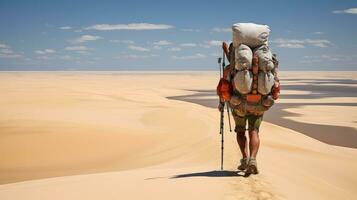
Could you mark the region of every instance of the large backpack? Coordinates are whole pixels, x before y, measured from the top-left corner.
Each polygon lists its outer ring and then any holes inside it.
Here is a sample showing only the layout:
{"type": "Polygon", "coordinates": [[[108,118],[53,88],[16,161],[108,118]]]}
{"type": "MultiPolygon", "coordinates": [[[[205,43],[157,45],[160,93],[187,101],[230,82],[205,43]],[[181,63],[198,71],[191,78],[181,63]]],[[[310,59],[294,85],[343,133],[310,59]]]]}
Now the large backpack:
{"type": "Polygon", "coordinates": [[[232,26],[233,34],[233,41],[230,47],[230,53],[229,58],[230,64],[235,66],[230,75],[230,80],[234,89],[233,95],[230,101],[230,105],[235,110],[237,114],[242,116],[248,114],[261,115],[273,105],[280,92],[280,86],[277,74],[278,62],[276,55],[273,55],[268,45],[268,38],[270,30],[268,26],[250,23],[239,23],[232,26]]]}

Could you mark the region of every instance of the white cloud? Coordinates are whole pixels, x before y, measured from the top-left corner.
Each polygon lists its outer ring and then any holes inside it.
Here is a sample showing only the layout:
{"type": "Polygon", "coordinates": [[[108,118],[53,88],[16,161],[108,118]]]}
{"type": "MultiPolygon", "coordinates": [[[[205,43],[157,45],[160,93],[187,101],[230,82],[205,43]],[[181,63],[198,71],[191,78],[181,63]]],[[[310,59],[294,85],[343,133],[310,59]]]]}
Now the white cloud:
{"type": "Polygon", "coordinates": [[[3,44],[0,43],[0,48],[9,48],[7,45],[3,44]]]}
{"type": "Polygon", "coordinates": [[[217,53],[210,53],[209,55],[214,57],[218,57],[222,55],[221,54],[216,52],[217,53]]]}
{"type": "Polygon", "coordinates": [[[69,55],[66,55],[58,57],[63,60],[73,60],[73,57],[69,55]]]}
{"type": "Polygon", "coordinates": [[[10,54],[14,53],[13,50],[9,49],[0,49],[0,52],[4,54],[10,54]]]}
{"type": "Polygon", "coordinates": [[[53,49],[47,49],[43,50],[36,50],[35,53],[40,55],[51,54],[55,53],[56,51],[53,49]]]}
{"type": "Polygon", "coordinates": [[[19,54],[4,54],[0,53],[0,58],[18,58],[23,57],[19,54]]]}
{"type": "Polygon", "coordinates": [[[123,59],[121,58],[128,59],[141,59],[155,57],[159,56],[154,54],[144,55],[128,54],[124,55],[121,55],[117,57],[114,58],[116,58],[123,59]]]}
{"type": "Polygon", "coordinates": [[[313,32],[313,34],[320,35],[324,34],[324,32],[316,31],[317,32],[313,32]]]}
{"type": "Polygon", "coordinates": [[[216,28],[218,27],[214,28],[213,27],[212,32],[230,32],[233,30],[230,28],[216,28]]]}
{"type": "Polygon", "coordinates": [[[12,59],[13,58],[18,58],[22,57],[22,55],[17,53],[12,50],[10,46],[4,44],[0,44],[0,58],[12,59]]]}
{"type": "Polygon", "coordinates": [[[181,51],[181,48],[177,47],[172,47],[167,49],[169,50],[167,51],[177,51],[175,52],[180,51],[181,51]]]}
{"type": "Polygon", "coordinates": [[[272,43],[280,44],[287,43],[302,44],[304,43],[304,40],[290,39],[279,38],[277,39],[269,41],[272,43]]]}
{"type": "Polygon", "coordinates": [[[287,43],[286,44],[284,43],[280,44],[278,44],[278,47],[287,48],[305,48],[305,46],[301,44],[287,43]]]}
{"type": "Polygon", "coordinates": [[[198,45],[194,43],[183,43],[181,44],[180,45],[180,46],[185,47],[195,47],[198,45]]]}
{"type": "Polygon", "coordinates": [[[340,10],[336,10],[332,11],[332,13],[337,14],[357,14],[357,8],[347,8],[349,9],[340,10]]]}
{"type": "Polygon", "coordinates": [[[56,51],[52,49],[46,49],[45,52],[50,53],[55,53],[56,51]]]}
{"type": "Polygon", "coordinates": [[[354,62],[357,57],[357,55],[341,55],[335,54],[331,55],[324,54],[320,55],[311,55],[303,56],[303,58],[299,61],[300,63],[311,64],[318,64],[316,63],[323,64],[329,64],[333,63],[334,65],[338,64],[347,63],[354,63],[354,62]]]}
{"type": "Polygon", "coordinates": [[[187,56],[172,56],[172,59],[180,60],[184,60],[199,59],[206,58],[206,55],[199,53],[196,54],[187,56]]]}
{"type": "Polygon", "coordinates": [[[87,35],[82,35],[82,36],[74,40],[75,43],[82,43],[90,41],[94,41],[100,39],[101,39],[103,38],[99,36],[87,35]]]}
{"type": "Polygon", "coordinates": [[[207,41],[202,44],[200,44],[201,47],[208,48],[215,46],[220,46],[222,45],[222,41],[214,40],[210,40],[212,41],[207,41]]]}
{"type": "Polygon", "coordinates": [[[98,24],[85,28],[88,30],[98,30],[102,31],[121,30],[157,30],[170,29],[174,27],[172,25],[160,24],[141,23],[132,23],[130,24],[98,24]]]}
{"type": "Polygon", "coordinates": [[[329,46],[330,44],[331,46],[331,42],[330,41],[321,39],[317,40],[310,39],[307,39],[304,41],[308,44],[310,44],[317,47],[321,47],[324,48],[329,46]]]}
{"type": "Polygon", "coordinates": [[[69,26],[62,26],[64,27],[59,27],[59,29],[64,30],[69,30],[73,28],[69,26]]]}
{"type": "Polygon", "coordinates": [[[162,47],[160,46],[153,46],[153,49],[158,50],[162,49],[162,47]]]}
{"type": "Polygon", "coordinates": [[[37,59],[44,60],[50,60],[51,58],[45,55],[41,55],[41,56],[36,57],[37,59]]]}
{"type": "Polygon", "coordinates": [[[130,49],[136,51],[147,52],[151,50],[148,49],[143,47],[131,45],[127,47],[130,49]]]}
{"type": "Polygon", "coordinates": [[[134,41],[130,40],[108,40],[111,42],[115,43],[130,44],[134,44],[134,41]]]}
{"type": "Polygon", "coordinates": [[[84,46],[69,46],[64,49],[67,51],[72,51],[78,53],[88,53],[88,52],[90,49],[88,47],[84,46]]]}
{"type": "Polygon", "coordinates": [[[200,30],[198,29],[184,28],[186,29],[180,29],[181,31],[188,32],[200,32],[200,30]]]}
{"type": "Polygon", "coordinates": [[[210,46],[218,46],[222,45],[222,41],[215,40],[212,40],[207,42],[210,46]]]}
{"type": "Polygon", "coordinates": [[[277,38],[279,39],[271,40],[271,43],[276,44],[277,44],[278,47],[287,48],[303,48],[307,45],[309,45],[317,47],[324,48],[329,46],[333,44],[330,41],[322,39],[291,39],[277,38]]]}
{"type": "Polygon", "coordinates": [[[173,43],[166,40],[161,40],[159,41],[153,42],[153,45],[158,46],[163,46],[170,45],[173,43]]]}

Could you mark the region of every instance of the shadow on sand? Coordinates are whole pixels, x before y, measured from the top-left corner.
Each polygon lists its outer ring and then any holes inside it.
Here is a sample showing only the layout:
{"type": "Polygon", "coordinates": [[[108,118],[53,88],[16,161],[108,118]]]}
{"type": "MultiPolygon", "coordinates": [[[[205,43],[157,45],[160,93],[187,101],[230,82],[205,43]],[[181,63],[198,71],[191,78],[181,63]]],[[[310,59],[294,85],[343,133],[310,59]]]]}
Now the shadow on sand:
{"type": "Polygon", "coordinates": [[[229,171],[225,170],[221,171],[215,170],[214,171],[200,172],[192,173],[182,174],[176,175],[170,178],[181,178],[198,177],[246,177],[246,176],[243,172],[237,171],[229,171]]]}
{"type": "MultiPolygon", "coordinates": [[[[299,108],[303,106],[326,106],[327,110],[331,106],[344,106],[353,107],[357,106],[357,102],[351,102],[347,103],[343,102],[332,102],[328,103],[316,102],[312,103],[298,102],[292,103],[276,103],[269,111],[264,114],[264,120],[274,124],[292,129],[312,138],[316,139],[327,144],[351,148],[357,148],[357,132],[355,128],[334,125],[322,124],[305,123],[289,119],[286,117],[301,116],[298,114],[289,112],[285,109],[292,108],[299,108]]],[[[281,99],[317,99],[343,97],[348,97],[352,98],[357,97],[357,87],[355,87],[357,81],[352,79],[338,79],[334,80],[330,79],[319,80],[314,82],[310,79],[280,79],[284,81],[298,80],[304,85],[283,85],[281,99]],[[306,92],[307,90],[311,94],[284,94],[284,90],[294,90],[306,92]],[[330,84],[339,84],[337,85],[328,85],[330,84]]],[[[195,94],[167,97],[168,99],[177,100],[193,103],[216,109],[218,101],[216,91],[212,89],[210,90],[187,90],[196,92],[195,94]]]]}

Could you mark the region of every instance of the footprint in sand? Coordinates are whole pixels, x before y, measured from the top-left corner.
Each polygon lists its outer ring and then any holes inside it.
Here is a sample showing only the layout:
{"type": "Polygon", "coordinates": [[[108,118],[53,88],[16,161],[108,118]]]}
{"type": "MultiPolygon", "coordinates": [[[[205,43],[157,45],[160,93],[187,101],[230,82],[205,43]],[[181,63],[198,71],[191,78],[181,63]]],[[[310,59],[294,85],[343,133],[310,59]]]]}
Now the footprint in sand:
{"type": "Polygon", "coordinates": [[[269,182],[265,181],[263,177],[260,175],[256,175],[254,176],[249,176],[251,177],[237,179],[233,182],[231,184],[235,192],[234,193],[227,194],[225,199],[228,200],[238,199],[241,200],[249,199],[264,200],[271,200],[282,199],[282,197],[281,197],[274,192],[275,191],[269,182]]]}

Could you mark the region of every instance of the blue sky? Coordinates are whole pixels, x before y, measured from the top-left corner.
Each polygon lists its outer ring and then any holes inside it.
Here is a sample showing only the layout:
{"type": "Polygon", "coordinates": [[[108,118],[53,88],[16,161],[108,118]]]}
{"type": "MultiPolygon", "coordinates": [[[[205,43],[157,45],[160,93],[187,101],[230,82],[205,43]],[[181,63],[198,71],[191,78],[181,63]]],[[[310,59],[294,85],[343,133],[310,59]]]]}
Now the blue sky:
{"type": "Polygon", "coordinates": [[[238,22],[252,22],[270,25],[271,30],[270,43],[272,51],[277,54],[281,62],[280,66],[281,70],[357,70],[357,26],[357,1],[340,0],[330,1],[326,0],[306,1],[230,1],[226,0],[214,1],[188,1],[184,0],[176,1],[139,1],[135,0],[125,1],[82,1],[50,0],[36,1],[0,0],[0,70],[181,70],[217,70],[216,58],[221,55],[220,41],[231,41],[231,24],[238,22]]]}

